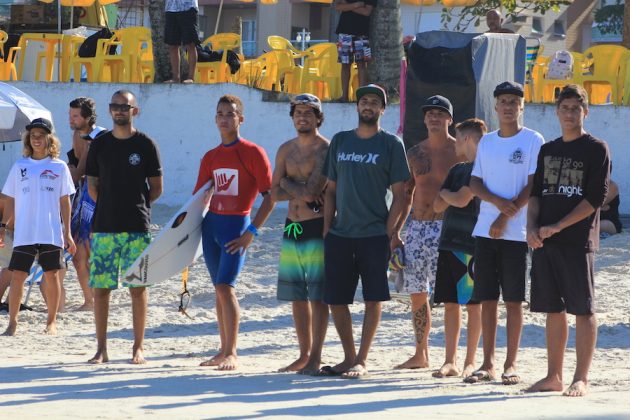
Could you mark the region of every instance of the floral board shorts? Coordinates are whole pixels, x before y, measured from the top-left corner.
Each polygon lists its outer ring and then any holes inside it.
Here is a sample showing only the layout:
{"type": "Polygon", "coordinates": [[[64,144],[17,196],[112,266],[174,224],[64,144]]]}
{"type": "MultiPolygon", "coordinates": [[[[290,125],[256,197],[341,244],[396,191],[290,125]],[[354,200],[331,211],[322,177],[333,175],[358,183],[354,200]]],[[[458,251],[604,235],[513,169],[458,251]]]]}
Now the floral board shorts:
{"type": "Polygon", "coordinates": [[[437,268],[439,242],[442,225],[442,221],[424,221],[412,220],[407,229],[405,239],[405,259],[404,278],[405,280],[404,289],[408,294],[423,293],[432,294],[435,288],[437,268]]]}

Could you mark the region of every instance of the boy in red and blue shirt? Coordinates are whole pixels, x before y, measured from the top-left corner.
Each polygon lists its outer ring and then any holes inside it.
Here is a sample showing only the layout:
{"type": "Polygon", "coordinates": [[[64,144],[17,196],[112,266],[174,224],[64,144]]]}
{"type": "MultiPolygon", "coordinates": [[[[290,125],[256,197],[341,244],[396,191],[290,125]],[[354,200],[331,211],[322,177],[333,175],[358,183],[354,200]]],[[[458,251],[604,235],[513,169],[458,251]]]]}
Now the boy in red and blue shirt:
{"type": "Polygon", "coordinates": [[[243,104],[237,96],[225,95],[219,99],[215,120],[221,136],[221,144],[203,156],[194,193],[211,180],[211,186],[208,192],[210,202],[208,211],[202,223],[202,239],[204,258],[216,290],[217,315],[221,340],[221,347],[218,353],[209,360],[202,362],[201,366],[217,366],[219,370],[233,370],[237,368],[236,344],[239,320],[239,307],[234,288],[239,274],[245,260],[245,252],[275,206],[270,195],[272,171],[269,160],[263,148],[240,137],[239,128],[243,121],[243,104]],[[258,193],[263,194],[263,201],[253,220],[249,220],[251,209],[258,193]]]}

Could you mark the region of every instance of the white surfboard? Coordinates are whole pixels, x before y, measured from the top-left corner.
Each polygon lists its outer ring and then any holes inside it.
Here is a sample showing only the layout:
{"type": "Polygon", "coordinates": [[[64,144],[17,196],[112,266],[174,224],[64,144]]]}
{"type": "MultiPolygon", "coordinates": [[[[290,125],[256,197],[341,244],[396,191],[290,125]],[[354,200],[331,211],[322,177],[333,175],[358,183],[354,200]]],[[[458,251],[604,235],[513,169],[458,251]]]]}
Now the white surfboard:
{"type": "Polygon", "coordinates": [[[158,234],[152,242],[129,268],[123,276],[124,285],[143,286],[151,285],[165,280],[179,273],[194,262],[202,254],[201,233],[201,225],[208,208],[204,202],[204,193],[210,186],[210,181],[191,197],[188,201],[169,221],[158,234]]]}

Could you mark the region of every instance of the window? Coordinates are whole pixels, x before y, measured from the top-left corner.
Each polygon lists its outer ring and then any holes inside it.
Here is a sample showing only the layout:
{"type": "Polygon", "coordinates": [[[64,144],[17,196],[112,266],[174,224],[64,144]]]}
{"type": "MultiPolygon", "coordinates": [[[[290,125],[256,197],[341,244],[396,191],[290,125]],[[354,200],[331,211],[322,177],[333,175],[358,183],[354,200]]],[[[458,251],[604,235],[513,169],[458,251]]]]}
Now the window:
{"type": "Polygon", "coordinates": [[[243,55],[247,57],[251,57],[256,56],[256,20],[242,20],[242,49],[243,55]]]}
{"type": "Polygon", "coordinates": [[[532,26],[531,30],[532,34],[542,34],[543,32],[542,22],[542,18],[538,17],[533,17],[532,20],[532,26]]]}
{"type": "Polygon", "coordinates": [[[564,24],[562,20],[555,20],[553,26],[553,35],[556,36],[564,38],[565,36],[564,24]]]}

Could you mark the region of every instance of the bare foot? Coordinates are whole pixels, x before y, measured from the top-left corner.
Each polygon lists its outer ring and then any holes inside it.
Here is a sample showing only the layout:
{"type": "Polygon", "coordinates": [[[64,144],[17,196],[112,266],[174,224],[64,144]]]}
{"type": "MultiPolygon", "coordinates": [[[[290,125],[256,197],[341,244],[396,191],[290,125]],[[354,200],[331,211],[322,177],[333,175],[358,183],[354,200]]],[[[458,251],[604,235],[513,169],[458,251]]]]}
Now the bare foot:
{"type": "Polygon", "coordinates": [[[288,372],[296,372],[302,370],[306,364],[308,360],[308,356],[302,356],[289,365],[279,369],[278,371],[279,373],[288,372]]]}
{"type": "Polygon", "coordinates": [[[105,350],[98,350],[96,354],[92,358],[88,360],[88,363],[93,364],[99,364],[106,363],[110,360],[108,358],[107,351],[105,350]]]}
{"type": "Polygon", "coordinates": [[[73,311],[77,312],[88,311],[92,312],[94,309],[94,307],[93,302],[85,302],[85,303],[78,307],[73,311]]]}
{"type": "Polygon", "coordinates": [[[237,361],[237,357],[234,355],[227,355],[223,360],[218,366],[217,370],[222,371],[229,371],[236,370],[238,367],[237,361]]]}
{"type": "Polygon", "coordinates": [[[562,381],[555,377],[546,377],[538,381],[528,388],[527,387],[526,392],[557,392],[562,391],[564,387],[562,381]]]}
{"type": "Polygon", "coordinates": [[[53,323],[48,324],[45,329],[44,332],[45,334],[55,336],[53,335],[57,335],[57,326],[56,322],[51,322],[53,323]]]}
{"type": "Polygon", "coordinates": [[[585,396],[587,393],[587,382],[579,380],[574,382],[563,392],[562,396],[576,397],[585,396]]]}
{"type": "Polygon", "coordinates": [[[17,323],[9,323],[8,327],[2,335],[5,336],[15,336],[16,334],[17,327],[17,323]]]}
{"type": "Polygon", "coordinates": [[[429,364],[428,360],[420,356],[415,355],[405,362],[394,367],[394,369],[411,369],[428,368],[429,364]]]}
{"type": "Polygon", "coordinates": [[[449,363],[445,363],[441,368],[436,371],[432,372],[432,376],[436,378],[441,378],[453,376],[459,376],[460,372],[454,364],[449,363]]]}
{"type": "Polygon", "coordinates": [[[225,357],[221,351],[210,359],[200,363],[200,366],[218,366],[222,363],[225,358],[225,357]]]}
{"type": "Polygon", "coordinates": [[[130,361],[131,364],[146,364],[146,361],[143,355],[143,349],[141,348],[135,349],[134,347],[132,354],[132,358],[130,361]]]}
{"type": "Polygon", "coordinates": [[[473,364],[469,364],[465,365],[463,370],[461,376],[465,378],[466,377],[470,376],[475,370],[475,368],[473,364]]]}

